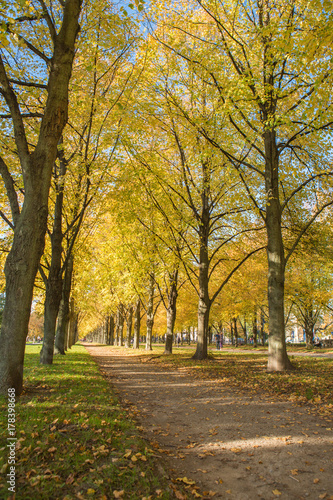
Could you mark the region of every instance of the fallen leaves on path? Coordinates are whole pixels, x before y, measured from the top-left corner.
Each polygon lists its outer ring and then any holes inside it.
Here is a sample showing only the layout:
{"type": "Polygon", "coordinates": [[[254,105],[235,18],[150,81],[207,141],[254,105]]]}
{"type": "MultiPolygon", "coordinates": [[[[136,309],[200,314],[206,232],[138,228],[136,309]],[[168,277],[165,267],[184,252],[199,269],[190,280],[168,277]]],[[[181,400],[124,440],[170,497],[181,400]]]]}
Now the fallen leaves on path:
{"type": "Polygon", "coordinates": [[[183,483],[187,485],[195,485],[195,481],[191,480],[186,477],[182,477],[184,478],[177,478],[176,480],[183,483]]]}

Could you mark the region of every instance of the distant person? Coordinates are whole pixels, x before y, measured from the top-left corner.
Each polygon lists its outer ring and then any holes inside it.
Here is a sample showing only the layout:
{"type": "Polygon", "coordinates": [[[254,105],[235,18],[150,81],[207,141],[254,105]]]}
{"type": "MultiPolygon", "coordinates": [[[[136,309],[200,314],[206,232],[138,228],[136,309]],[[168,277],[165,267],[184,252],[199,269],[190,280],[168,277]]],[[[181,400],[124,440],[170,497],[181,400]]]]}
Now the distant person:
{"type": "Polygon", "coordinates": [[[219,350],[220,350],[220,343],[221,337],[219,333],[218,332],[215,336],[216,345],[216,349],[219,350]]]}

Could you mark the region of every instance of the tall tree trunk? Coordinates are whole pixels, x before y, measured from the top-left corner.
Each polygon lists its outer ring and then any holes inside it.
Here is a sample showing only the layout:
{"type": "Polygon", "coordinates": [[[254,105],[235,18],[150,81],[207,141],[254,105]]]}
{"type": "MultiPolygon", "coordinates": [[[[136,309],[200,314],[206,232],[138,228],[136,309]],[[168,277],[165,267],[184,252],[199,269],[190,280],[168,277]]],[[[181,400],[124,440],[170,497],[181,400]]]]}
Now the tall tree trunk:
{"type": "MultiPolygon", "coordinates": [[[[56,180],[56,199],[54,213],[53,231],[51,237],[51,262],[48,276],[46,282],[46,291],[44,307],[44,331],[43,346],[40,353],[40,364],[52,364],[53,360],[54,346],[57,318],[62,295],[62,251],[63,253],[62,244],[63,237],[62,230],[62,219],[64,192],[64,186],[65,176],[67,168],[64,159],[63,149],[61,147],[58,154],[60,165],[58,177],[56,180]]],[[[61,137],[60,146],[63,142],[61,137]]],[[[55,171],[57,171],[57,167],[55,164],[55,171]]]]}
{"type": "MultiPolygon", "coordinates": [[[[208,181],[204,183],[203,191],[201,195],[202,199],[202,209],[201,222],[199,230],[200,245],[199,260],[199,292],[198,315],[197,347],[193,359],[201,360],[206,359],[208,355],[207,344],[208,329],[211,304],[209,296],[209,264],[208,245],[209,223],[210,214],[209,213],[209,203],[208,192],[209,184],[208,181]]],[[[206,175],[204,166],[204,175],[206,175]]]]}
{"type": "Polygon", "coordinates": [[[148,298],[146,313],[146,350],[152,350],[152,333],[154,321],[154,304],[155,282],[155,277],[153,272],[149,277],[148,298]]]}
{"type": "Polygon", "coordinates": [[[235,346],[238,347],[238,335],[237,322],[237,318],[234,317],[232,321],[233,321],[233,327],[235,338],[235,346]]]}
{"type": "Polygon", "coordinates": [[[140,299],[138,299],[135,305],[134,318],[134,323],[133,344],[133,349],[139,349],[140,326],[141,322],[141,314],[140,307],[141,303],[140,299]]]}
{"type": "Polygon", "coordinates": [[[257,308],[258,307],[254,306],[252,320],[252,328],[253,340],[253,344],[256,349],[257,346],[257,336],[258,332],[257,321],[257,308]]]}
{"type": "Polygon", "coordinates": [[[132,324],[133,322],[133,308],[134,310],[133,304],[130,304],[128,310],[126,321],[126,332],[125,347],[127,348],[131,347],[132,324]]]}
{"type": "Polygon", "coordinates": [[[177,290],[178,280],[178,269],[176,269],[170,277],[170,280],[168,294],[167,320],[167,328],[164,354],[172,354],[172,346],[173,342],[174,328],[176,317],[176,312],[177,312],[176,308],[178,292],[177,290]]]}
{"type": "Polygon", "coordinates": [[[260,313],[260,333],[262,346],[266,345],[265,344],[265,340],[264,323],[264,314],[263,309],[261,306],[260,313]]]}
{"type": "Polygon", "coordinates": [[[313,347],[314,341],[313,343],[314,331],[315,321],[313,315],[313,311],[312,306],[308,306],[305,312],[304,317],[304,326],[306,342],[306,346],[308,349],[313,348],[313,347]]]}
{"type": "Polygon", "coordinates": [[[114,315],[110,315],[109,318],[108,325],[108,329],[107,344],[109,345],[113,345],[114,341],[114,337],[115,323],[114,315]]]}
{"type": "Polygon", "coordinates": [[[68,326],[67,343],[67,348],[70,349],[75,342],[75,338],[77,329],[77,323],[78,315],[75,311],[75,302],[73,296],[70,301],[70,305],[69,322],[68,326]]]}
{"type": "Polygon", "coordinates": [[[118,308],[119,317],[118,318],[118,346],[123,346],[123,339],[124,321],[124,308],[122,304],[120,304],[118,308]]]}
{"type": "MultiPolygon", "coordinates": [[[[68,318],[66,324],[65,332],[64,343],[64,347],[65,353],[68,349],[68,343],[69,331],[70,317],[69,319],[70,314],[68,311],[68,318]]],[[[69,304],[68,307],[69,309],[69,304]]]]}
{"type": "Polygon", "coordinates": [[[195,354],[193,355],[193,359],[201,360],[206,359],[208,354],[207,347],[207,336],[208,332],[210,309],[210,305],[208,301],[208,305],[203,297],[199,297],[198,314],[198,322],[197,341],[197,345],[195,354]]]}
{"type": "Polygon", "coordinates": [[[6,295],[0,339],[0,393],[6,394],[8,388],[14,388],[17,395],[22,392],[23,380],[23,368],[26,338],[28,333],[28,326],[33,293],[33,286],[39,261],[43,250],[46,227],[47,205],[46,202],[42,211],[39,204],[28,198],[25,202],[19,221],[15,228],[13,245],[5,263],[6,289],[6,295]]]}
{"type": "Polygon", "coordinates": [[[23,174],[25,194],[22,212],[16,217],[13,243],[5,264],[6,288],[6,299],[0,337],[0,393],[7,394],[8,388],[15,388],[17,397],[22,392],[23,382],[23,366],[26,340],[32,300],[34,283],[38,265],[44,249],[48,210],[48,199],[52,169],[56,156],[58,142],[67,120],[68,112],[68,86],[71,74],[76,36],[79,28],[78,20],[81,7],[81,0],[67,0],[64,4],[64,12],[62,26],[55,38],[48,82],[48,95],[40,127],[36,148],[30,153],[22,119],[16,96],[11,86],[2,59],[0,63],[0,79],[2,94],[6,101],[13,119],[15,138],[23,174]]]}
{"type": "Polygon", "coordinates": [[[103,327],[104,331],[104,344],[108,344],[109,326],[109,318],[107,315],[105,318],[103,327]]]}
{"type": "Polygon", "coordinates": [[[70,307],[69,307],[71,288],[73,271],[74,261],[73,255],[71,255],[68,260],[66,265],[64,279],[63,278],[62,296],[60,304],[58,317],[58,321],[55,340],[55,354],[65,354],[66,340],[66,336],[68,327],[70,307]]]}
{"type": "Polygon", "coordinates": [[[281,222],[281,207],[279,197],[279,155],[276,144],[276,135],[275,130],[266,130],[264,135],[265,149],[265,164],[266,208],[267,249],[268,267],[268,297],[269,319],[269,336],[268,359],[267,369],[269,372],[278,371],[283,371],[292,367],[287,355],[285,337],[284,298],[285,270],[285,261],[281,222]]]}
{"type": "Polygon", "coordinates": [[[119,341],[119,333],[120,317],[120,313],[119,308],[118,306],[116,314],[115,329],[114,345],[117,346],[119,341]]]}

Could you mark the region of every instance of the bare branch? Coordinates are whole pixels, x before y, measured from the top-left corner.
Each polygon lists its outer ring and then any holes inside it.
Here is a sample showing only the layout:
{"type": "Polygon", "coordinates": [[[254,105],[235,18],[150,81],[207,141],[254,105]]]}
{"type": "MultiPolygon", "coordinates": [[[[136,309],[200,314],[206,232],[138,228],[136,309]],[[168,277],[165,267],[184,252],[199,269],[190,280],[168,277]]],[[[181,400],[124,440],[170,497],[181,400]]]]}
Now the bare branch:
{"type": "Polygon", "coordinates": [[[15,188],[15,184],[13,179],[4,160],[0,156],[0,174],[4,182],[7,194],[8,199],[10,204],[13,222],[15,227],[17,223],[20,214],[20,210],[18,200],[17,194],[15,188]]]}
{"type": "MultiPolygon", "coordinates": [[[[37,118],[35,117],[42,118],[43,116],[43,114],[36,112],[34,113],[21,113],[21,117],[24,118],[37,118]]],[[[13,118],[11,114],[0,114],[0,118],[7,119],[11,119],[13,118]]]]}
{"type": "Polygon", "coordinates": [[[31,87],[38,88],[47,89],[47,85],[34,82],[27,82],[18,80],[10,79],[9,78],[9,82],[17,85],[31,87]]]}
{"type": "Polygon", "coordinates": [[[43,16],[45,19],[47,23],[49,30],[53,43],[55,43],[57,37],[57,33],[55,27],[51,18],[48,11],[46,6],[44,0],[38,0],[43,10],[43,16]]]}
{"type": "Polygon", "coordinates": [[[212,304],[219,294],[223,288],[228,282],[235,272],[242,266],[244,262],[254,254],[261,250],[265,249],[266,247],[265,245],[254,250],[245,256],[239,263],[229,274],[226,278],[221,284],[214,294],[211,300],[211,304],[212,304]]]}
{"type": "Polygon", "coordinates": [[[15,141],[21,160],[21,164],[23,168],[23,174],[25,174],[24,167],[22,163],[28,164],[29,160],[29,150],[22,117],[21,115],[17,98],[10,84],[3,62],[1,55],[0,56],[0,76],[1,92],[4,97],[9,108],[13,123],[15,137],[15,141]]]}
{"type": "Polygon", "coordinates": [[[14,230],[14,225],[12,223],[6,216],[2,211],[3,210],[0,210],[0,214],[1,218],[5,221],[10,228],[14,230]]]}
{"type": "Polygon", "coordinates": [[[310,226],[323,210],[329,206],[333,205],[333,200],[332,200],[323,205],[311,218],[309,221],[300,232],[294,243],[288,253],[285,259],[285,266],[296,248],[301,239],[306,232],[310,226]]]}

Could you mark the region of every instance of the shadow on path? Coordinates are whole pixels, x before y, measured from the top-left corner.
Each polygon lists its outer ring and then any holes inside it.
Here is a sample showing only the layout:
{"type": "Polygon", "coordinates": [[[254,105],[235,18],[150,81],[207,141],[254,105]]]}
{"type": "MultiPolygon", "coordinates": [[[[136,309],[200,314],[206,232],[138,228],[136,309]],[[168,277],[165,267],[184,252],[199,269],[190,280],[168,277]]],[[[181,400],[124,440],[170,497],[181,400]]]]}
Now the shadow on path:
{"type": "Polygon", "coordinates": [[[265,394],[253,394],[242,389],[224,386],[217,381],[192,379],[189,374],[180,370],[166,368],[146,361],[142,362],[140,357],[108,346],[85,345],[88,351],[99,365],[103,374],[115,388],[123,406],[127,408],[139,424],[144,438],[148,439],[173,477],[187,479],[196,483],[189,486],[189,499],[201,494],[203,498],[217,498],[241,500],[269,500],[278,498],[292,500],[318,499],[333,500],[333,447],[332,416],[321,417],[314,415],[307,406],[299,406],[293,403],[279,400],[265,394]]]}

